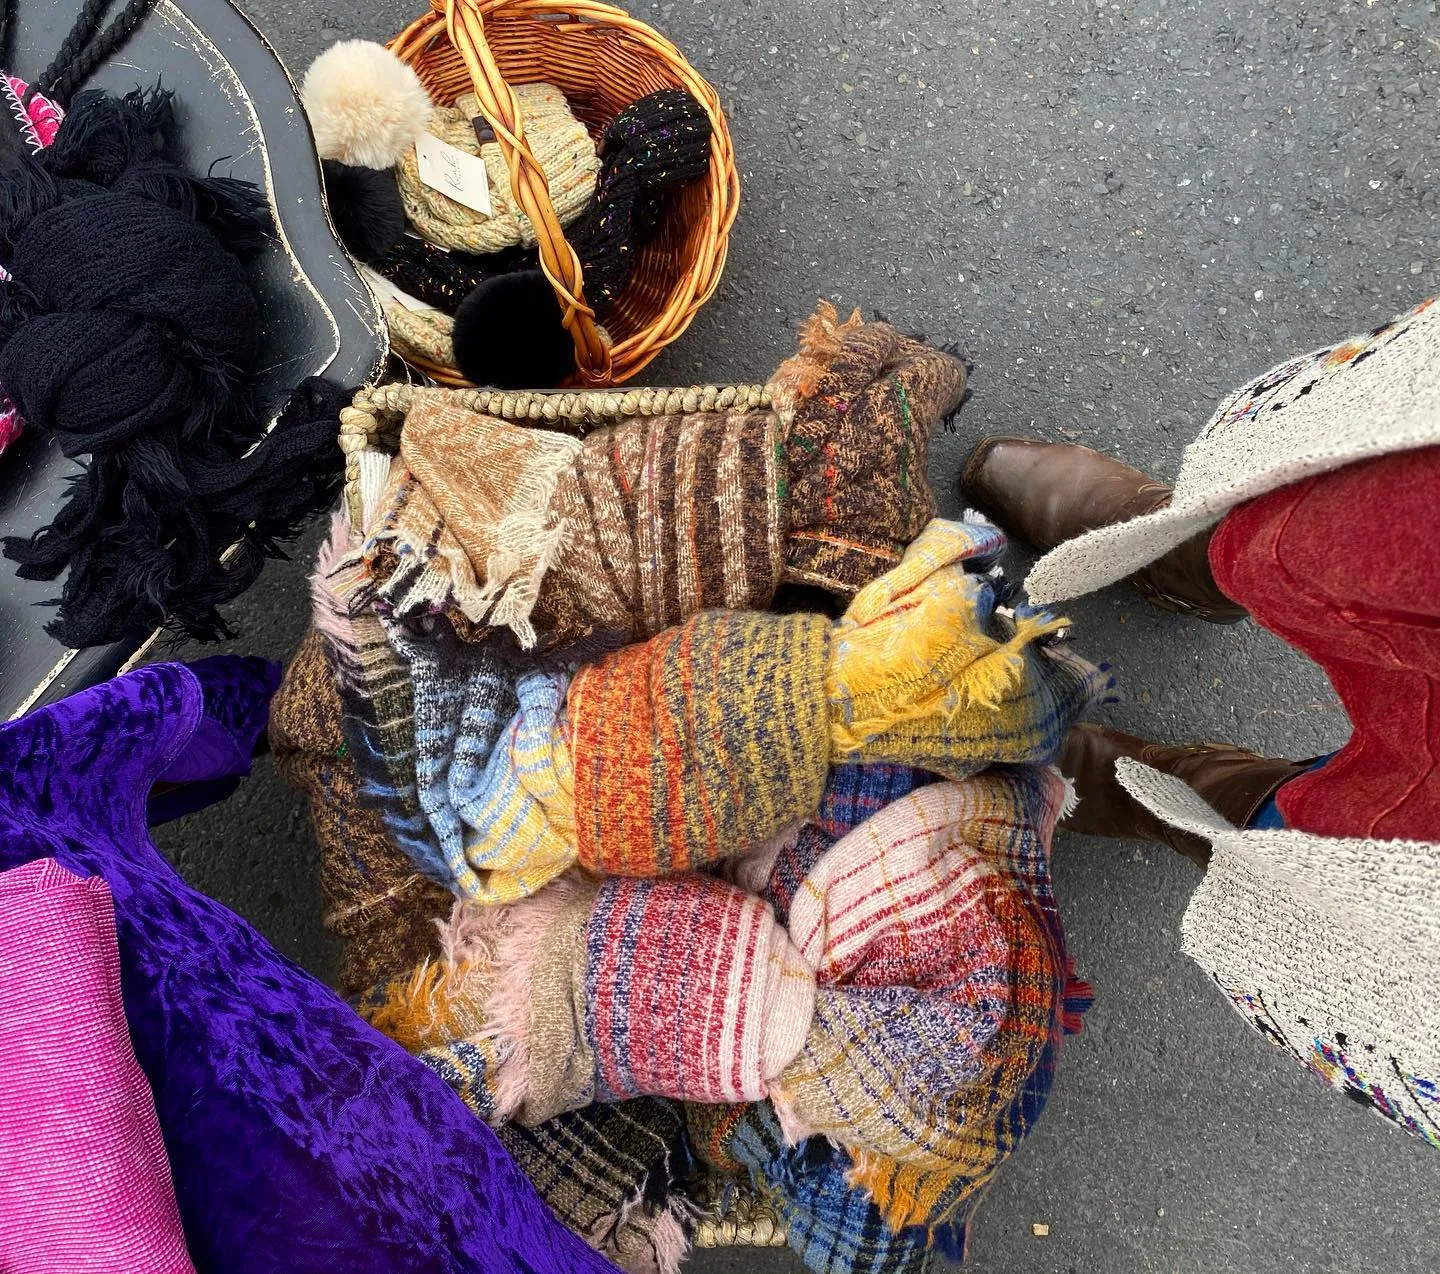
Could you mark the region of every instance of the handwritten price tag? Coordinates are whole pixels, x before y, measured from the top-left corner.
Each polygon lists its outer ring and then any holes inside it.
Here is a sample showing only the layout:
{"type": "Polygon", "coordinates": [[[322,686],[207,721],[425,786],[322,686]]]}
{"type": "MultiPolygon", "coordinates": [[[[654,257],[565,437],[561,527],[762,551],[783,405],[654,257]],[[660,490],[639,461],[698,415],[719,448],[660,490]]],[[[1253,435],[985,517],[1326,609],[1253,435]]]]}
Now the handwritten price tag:
{"type": "Polygon", "coordinates": [[[427,132],[420,135],[416,142],[417,171],[421,182],[467,207],[486,216],[493,215],[486,167],[482,159],[452,146],[427,132]]]}

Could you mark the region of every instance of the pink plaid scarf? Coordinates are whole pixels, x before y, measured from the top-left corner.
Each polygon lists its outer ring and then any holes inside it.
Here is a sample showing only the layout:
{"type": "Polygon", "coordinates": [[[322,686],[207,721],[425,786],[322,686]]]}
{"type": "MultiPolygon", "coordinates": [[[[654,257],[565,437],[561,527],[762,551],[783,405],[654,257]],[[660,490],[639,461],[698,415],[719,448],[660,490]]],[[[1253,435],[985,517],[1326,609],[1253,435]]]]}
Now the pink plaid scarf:
{"type": "MultiPolygon", "coordinates": [[[[465,935],[466,967],[402,980],[386,1003],[404,1000],[427,1021],[478,1019],[495,1117],[531,1121],[596,1100],[613,1101],[644,1094],[703,1102],[772,1101],[788,1138],[825,1135],[851,1152],[856,1176],[894,1225],[942,1222],[981,1186],[1014,1145],[995,1130],[1059,1041],[1069,969],[1048,885],[1049,844],[1067,789],[1052,768],[996,767],[961,783],[937,783],[896,800],[834,844],[806,874],[782,926],[767,903],[726,881],[695,874],[595,882],[573,874],[518,903],[499,907],[460,903],[452,927],[465,935]],[[468,1002],[465,1014],[435,1000],[453,995],[468,1002]]],[[[444,1060],[457,1037],[442,1032],[417,1042],[444,1060]]],[[[744,880],[762,879],[771,869],[763,858],[734,868],[744,880]]]]}

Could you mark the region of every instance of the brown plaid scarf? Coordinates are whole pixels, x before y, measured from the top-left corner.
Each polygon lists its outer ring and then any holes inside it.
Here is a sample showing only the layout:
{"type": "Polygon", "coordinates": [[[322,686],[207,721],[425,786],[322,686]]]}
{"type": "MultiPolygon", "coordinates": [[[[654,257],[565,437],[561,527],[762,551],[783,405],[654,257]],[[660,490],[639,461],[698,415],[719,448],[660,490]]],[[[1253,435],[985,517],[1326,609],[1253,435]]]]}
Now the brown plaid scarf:
{"type": "Polygon", "coordinates": [[[679,1190],[691,1169],[684,1120],[679,1105],[652,1097],[608,1105],[595,1104],[548,1120],[534,1127],[507,1123],[496,1134],[562,1222],[616,1262],[628,1274],[675,1274],[689,1246],[694,1211],[679,1190]]]}
{"type": "Polygon", "coordinates": [[[509,626],[523,645],[555,650],[589,638],[591,651],[642,640],[707,608],[764,609],[782,581],[817,586],[847,596],[894,565],[937,508],[927,475],[929,437],[937,423],[959,405],[967,382],[961,361],[879,322],[839,321],[833,308],[823,304],[802,330],[800,349],[772,378],[772,409],[698,411],[630,417],[590,433],[581,444],[557,434],[517,427],[460,406],[454,396],[416,391],[406,420],[379,528],[367,541],[366,558],[379,600],[401,618],[442,610],[467,639],[509,626]]]}

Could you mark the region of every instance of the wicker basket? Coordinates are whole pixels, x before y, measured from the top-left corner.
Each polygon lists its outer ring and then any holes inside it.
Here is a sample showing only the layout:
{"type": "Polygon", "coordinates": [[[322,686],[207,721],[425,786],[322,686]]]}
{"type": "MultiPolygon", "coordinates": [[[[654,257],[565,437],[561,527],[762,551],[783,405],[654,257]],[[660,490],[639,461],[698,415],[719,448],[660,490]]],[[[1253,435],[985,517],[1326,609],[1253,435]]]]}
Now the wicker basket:
{"type": "MultiPolygon", "coordinates": [[[[429,0],[433,8],[390,41],[392,50],[415,69],[435,100],[447,104],[472,89],[509,165],[515,201],[536,228],[541,266],[552,284],[575,344],[579,382],[597,388],[628,381],[683,332],[716,287],[725,263],[729,232],[738,210],[739,184],[730,137],[716,91],[697,74],[674,45],[618,8],[591,0],[429,0]],[[606,347],[584,294],[580,265],[556,218],[545,176],[527,146],[513,84],[547,82],[562,90],[575,113],[597,138],[615,115],[637,98],[667,87],[685,87],[703,105],[713,125],[708,177],[678,194],[660,231],[641,250],[629,282],[604,323],[615,344],[606,347]]],[[[451,386],[467,384],[450,373],[426,366],[422,368],[451,386]]]]}

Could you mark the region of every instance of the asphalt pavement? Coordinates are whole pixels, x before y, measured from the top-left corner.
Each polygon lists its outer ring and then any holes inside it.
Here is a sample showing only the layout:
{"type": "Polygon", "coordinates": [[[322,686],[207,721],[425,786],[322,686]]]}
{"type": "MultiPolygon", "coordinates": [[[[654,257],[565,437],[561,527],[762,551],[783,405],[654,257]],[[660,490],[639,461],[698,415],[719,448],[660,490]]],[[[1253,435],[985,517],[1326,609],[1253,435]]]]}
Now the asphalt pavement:
{"type": "MultiPolygon", "coordinates": [[[[973,399],[935,450],[931,475],[954,514],[953,478],[970,443],[993,431],[1085,442],[1166,478],[1222,393],[1286,356],[1370,327],[1440,288],[1440,14],[1435,1],[1035,0],[863,0],[635,0],[629,10],[667,33],[723,93],[745,189],[723,284],[686,336],[650,370],[651,384],[761,380],[790,351],[795,328],[822,295],[962,347],[974,359],[973,399]]],[[[1098,994],[1082,1035],[1069,1042],[1049,1107],[1036,1132],[999,1174],[977,1216],[968,1268],[976,1274],[1138,1274],[1151,1271],[1433,1271],[1440,1267],[1440,1155],[1324,1087],[1266,1044],[1178,950],[1180,916],[1199,873],[1167,850],[1059,835],[1055,847],[1056,886],[1075,956],[1098,994]]],[[[1161,741],[1226,739],[1276,755],[1308,756],[1340,744],[1348,728],[1329,685],[1312,665],[1252,624],[1222,630],[1151,611],[1117,588],[1070,607],[1085,651],[1115,664],[1123,698],[1104,719],[1161,741]]],[[[229,803],[164,829],[159,838],[192,882],[244,913],[283,950],[323,977],[334,971],[334,946],[322,929],[306,810],[265,764],[229,803]]],[[[340,36],[388,37],[418,12],[393,0],[241,0],[296,73],[340,36]]],[[[233,608],[244,651],[285,659],[303,632],[312,537],[233,608]]],[[[700,1274],[801,1269],[785,1252],[697,1253],[686,1267],[700,1274]]],[[[1362,534],[1336,543],[1363,565],[1362,534]]]]}

